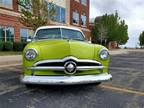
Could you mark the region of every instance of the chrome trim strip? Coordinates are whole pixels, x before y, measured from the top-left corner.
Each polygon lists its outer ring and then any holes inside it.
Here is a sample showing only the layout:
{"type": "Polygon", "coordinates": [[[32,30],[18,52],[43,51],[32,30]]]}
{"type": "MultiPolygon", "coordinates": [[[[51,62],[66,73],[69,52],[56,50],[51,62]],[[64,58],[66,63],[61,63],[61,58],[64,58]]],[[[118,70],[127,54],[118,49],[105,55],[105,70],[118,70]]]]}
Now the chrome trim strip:
{"type": "MultiPolygon", "coordinates": [[[[38,67],[29,67],[26,69],[31,70],[49,70],[60,71],[64,71],[65,69],[65,68],[61,66],[61,67],[56,66],[52,66],[48,67],[36,66],[38,67]]],[[[78,66],[76,70],[89,70],[100,69],[107,68],[104,66],[78,66]]]]}
{"type": "Polygon", "coordinates": [[[112,75],[107,73],[103,73],[103,74],[94,75],[90,75],[76,76],[21,76],[21,82],[25,83],[26,84],[41,84],[56,85],[67,85],[78,84],[82,84],[91,83],[100,82],[104,81],[109,80],[112,78],[112,75]]]}
{"type": "Polygon", "coordinates": [[[77,70],[82,70],[80,71],[85,70],[90,70],[99,69],[103,69],[107,67],[104,66],[79,66],[78,65],[77,70]]]}
{"type": "Polygon", "coordinates": [[[60,62],[64,62],[68,60],[72,59],[78,62],[86,62],[93,63],[102,64],[99,62],[94,60],[84,59],[76,59],[78,58],[71,56],[69,56],[62,59],[58,59],[48,60],[43,60],[38,62],[33,65],[34,66],[36,66],[43,63],[47,63],[60,62]]]}
{"type": "Polygon", "coordinates": [[[38,66],[40,67],[29,67],[26,69],[33,70],[49,70],[62,71],[64,70],[64,67],[57,67],[59,66],[55,67],[50,66],[52,67],[42,67],[38,66]]]}

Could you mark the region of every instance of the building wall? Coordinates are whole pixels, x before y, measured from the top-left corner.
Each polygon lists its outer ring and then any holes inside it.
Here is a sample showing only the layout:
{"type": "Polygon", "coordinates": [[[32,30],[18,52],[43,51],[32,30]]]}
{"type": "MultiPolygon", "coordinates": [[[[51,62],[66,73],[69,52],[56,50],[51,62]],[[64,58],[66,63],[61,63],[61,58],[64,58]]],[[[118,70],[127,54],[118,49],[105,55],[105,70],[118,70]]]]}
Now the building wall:
{"type": "Polygon", "coordinates": [[[90,38],[91,36],[91,32],[89,28],[89,7],[90,9],[89,4],[89,0],[87,0],[87,5],[83,5],[81,0],[70,0],[70,25],[76,26],[82,30],[86,36],[88,40],[92,39],[90,38]],[[79,15],[79,24],[74,24],[73,21],[73,12],[76,11],[79,15]],[[83,26],[81,23],[81,16],[84,12],[85,13],[86,19],[86,26],[83,26]]]}
{"type": "MultiPolygon", "coordinates": [[[[49,1],[53,1],[53,3],[61,7],[65,8],[65,23],[60,23],[55,21],[51,21],[52,26],[53,25],[57,25],[74,26],[80,28],[84,33],[86,36],[88,40],[90,40],[90,36],[89,23],[89,0],[87,0],[87,6],[82,5],[81,2],[77,2],[77,0],[47,0],[49,1]],[[78,11],[81,16],[82,12],[85,12],[86,14],[87,19],[86,26],[81,26],[81,24],[79,25],[74,25],[72,22],[72,12],[74,9],[78,10],[78,11]]],[[[0,26],[9,26],[14,28],[14,41],[20,41],[20,28],[28,28],[26,27],[19,22],[19,17],[20,15],[18,11],[18,7],[17,2],[19,0],[13,0],[12,7],[13,8],[0,7],[0,26]]],[[[81,20],[80,18],[79,16],[79,20],[81,20]]]]}
{"type": "Polygon", "coordinates": [[[26,27],[22,25],[19,21],[19,17],[20,13],[19,15],[18,10],[17,0],[13,0],[12,9],[3,7],[0,7],[0,26],[11,27],[15,28],[14,29],[14,41],[20,41],[20,28],[21,28],[25,27],[26,29],[26,27]]]}

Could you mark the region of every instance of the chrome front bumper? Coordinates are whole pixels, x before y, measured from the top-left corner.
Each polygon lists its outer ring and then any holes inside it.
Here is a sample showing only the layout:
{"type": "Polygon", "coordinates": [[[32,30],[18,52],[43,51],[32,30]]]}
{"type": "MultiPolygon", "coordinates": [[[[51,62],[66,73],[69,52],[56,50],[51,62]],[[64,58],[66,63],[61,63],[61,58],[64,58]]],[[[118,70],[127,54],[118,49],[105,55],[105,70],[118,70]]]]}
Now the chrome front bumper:
{"type": "Polygon", "coordinates": [[[91,83],[100,82],[104,81],[109,80],[112,78],[112,75],[107,73],[102,73],[104,74],[95,75],[91,75],[75,76],[21,76],[21,81],[26,84],[41,84],[56,85],[65,85],[80,84],[84,84],[91,83]]]}

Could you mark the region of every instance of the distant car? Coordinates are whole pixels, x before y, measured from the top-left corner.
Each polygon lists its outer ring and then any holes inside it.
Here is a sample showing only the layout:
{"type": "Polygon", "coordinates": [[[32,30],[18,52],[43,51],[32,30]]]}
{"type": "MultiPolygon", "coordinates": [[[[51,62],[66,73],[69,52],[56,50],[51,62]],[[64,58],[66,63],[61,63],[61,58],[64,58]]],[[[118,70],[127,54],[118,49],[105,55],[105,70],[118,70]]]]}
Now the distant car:
{"type": "Polygon", "coordinates": [[[41,84],[60,85],[81,84],[93,83],[98,84],[103,81],[110,80],[112,77],[110,73],[109,72],[109,53],[107,49],[103,46],[95,44],[92,44],[87,41],[82,31],[76,28],[61,26],[45,26],[37,29],[35,33],[34,37],[30,43],[26,46],[23,52],[23,61],[24,73],[21,78],[21,80],[24,84],[28,85],[33,84],[41,84]]]}

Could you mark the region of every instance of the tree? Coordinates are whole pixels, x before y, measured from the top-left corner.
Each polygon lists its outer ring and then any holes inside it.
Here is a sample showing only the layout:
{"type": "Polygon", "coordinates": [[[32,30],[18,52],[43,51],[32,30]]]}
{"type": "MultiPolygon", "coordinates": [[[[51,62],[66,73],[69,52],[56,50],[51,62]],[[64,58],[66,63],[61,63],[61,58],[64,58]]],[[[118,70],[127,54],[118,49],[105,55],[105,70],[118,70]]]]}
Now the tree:
{"type": "Polygon", "coordinates": [[[144,31],[140,34],[139,39],[141,48],[144,48],[144,31]]]}
{"type": "Polygon", "coordinates": [[[31,27],[34,31],[40,26],[46,25],[49,24],[49,21],[54,18],[55,14],[55,5],[53,5],[51,1],[49,4],[46,0],[19,0],[18,3],[20,7],[20,18],[19,18],[21,23],[26,26],[29,27],[31,27]]]}
{"type": "Polygon", "coordinates": [[[117,43],[121,45],[121,44],[125,44],[127,42],[128,38],[128,34],[127,29],[128,31],[128,26],[126,25],[124,20],[120,20],[120,17],[119,17],[117,12],[115,12],[115,14],[108,15],[106,14],[101,17],[99,17],[95,19],[94,27],[93,31],[94,30],[92,33],[93,35],[93,39],[95,39],[95,36],[97,40],[100,41],[102,41],[99,43],[102,43],[104,41],[106,41],[107,44],[109,41],[117,41],[117,43]],[[98,33],[95,33],[96,32],[98,33]]]}

